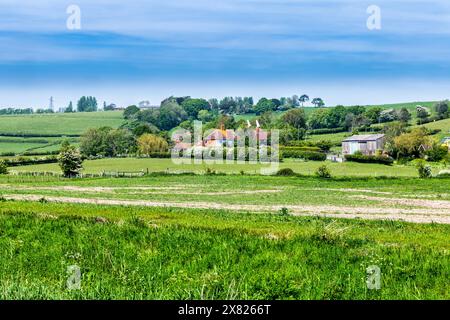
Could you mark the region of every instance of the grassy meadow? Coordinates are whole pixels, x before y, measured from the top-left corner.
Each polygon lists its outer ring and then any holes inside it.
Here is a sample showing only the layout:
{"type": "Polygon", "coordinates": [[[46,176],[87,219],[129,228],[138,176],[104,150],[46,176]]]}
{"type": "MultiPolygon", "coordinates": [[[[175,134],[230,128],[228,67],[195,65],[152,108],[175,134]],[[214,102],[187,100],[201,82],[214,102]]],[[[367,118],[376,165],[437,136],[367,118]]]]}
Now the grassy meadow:
{"type": "MultiPolygon", "coordinates": [[[[228,164],[183,164],[181,165],[173,163],[171,159],[126,158],[113,158],[111,159],[88,160],[83,163],[84,168],[83,173],[95,173],[125,171],[144,171],[155,172],[178,173],[187,172],[204,173],[209,169],[213,170],[219,173],[232,173],[237,174],[243,172],[249,174],[260,174],[262,168],[270,169],[269,165],[259,164],[240,164],[236,163],[232,165],[228,164]]],[[[417,177],[417,169],[412,165],[397,165],[389,166],[378,164],[366,164],[350,162],[340,163],[335,163],[328,161],[325,163],[329,168],[333,176],[340,177],[344,176],[353,177],[363,177],[368,176],[375,177],[379,176],[398,177],[417,177]]],[[[281,168],[290,168],[299,174],[306,175],[313,175],[319,166],[323,166],[324,162],[309,161],[305,161],[293,159],[286,159],[278,165],[281,168]]],[[[53,163],[17,167],[11,168],[12,171],[21,172],[60,172],[59,164],[53,163]]],[[[448,167],[443,165],[434,165],[433,172],[436,173],[448,167]]]]}
{"type": "MultiPolygon", "coordinates": [[[[323,180],[312,178],[248,176],[155,176],[132,179],[89,179],[65,180],[46,177],[43,181],[29,177],[0,177],[0,275],[0,299],[449,299],[450,258],[448,237],[450,224],[430,223],[409,223],[398,220],[344,219],[296,212],[295,207],[333,205],[335,210],[347,205],[384,210],[421,208],[412,201],[427,198],[431,201],[450,201],[450,180],[389,179],[323,180]],[[369,290],[366,285],[366,269],[372,265],[380,266],[382,274],[380,290],[369,290]],[[67,268],[74,265],[81,269],[81,290],[66,289],[67,268]],[[367,195],[369,191],[383,199],[409,198],[413,204],[366,201],[357,197],[367,195]],[[132,201],[127,204],[95,203],[95,199],[118,199],[132,201]],[[7,200],[19,195],[36,196],[35,201],[7,200]],[[60,197],[91,199],[91,203],[76,203],[60,197]],[[199,208],[192,204],[215,203],[215,208],[199,208]],[[263,205],[270,209],[258,212],[250,208],[238,208],[243,203],[261,211],[263,205]],[[288,206],[287,212],[269,205],[288,206]],[[161,205],[146,206],[142,200],[161,205]]],[[[447,208],[438,214],[450,215],[447,208]]]]}

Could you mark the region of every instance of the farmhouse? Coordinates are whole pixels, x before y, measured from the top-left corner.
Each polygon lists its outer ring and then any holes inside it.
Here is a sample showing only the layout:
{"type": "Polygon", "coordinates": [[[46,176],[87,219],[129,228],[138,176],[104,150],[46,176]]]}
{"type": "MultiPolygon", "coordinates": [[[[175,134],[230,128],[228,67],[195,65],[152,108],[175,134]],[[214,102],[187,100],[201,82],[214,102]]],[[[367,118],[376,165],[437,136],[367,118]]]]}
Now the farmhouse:
{"type": "Polygon", "coordinates": [[[203,142],[203,146],[208,147],[219,147],[224,145],[225,144],[229,147],[233,147],[234,145],[235,135],[234,130],[226,130],[222,127],[221,129],[215,129],[211,132],[205,137],[203,142]]]}
{"type": "Polygon", "coordinates": [[[348,138],[344,140],[342,146],[344,155],[350,155],[355,153],[359,151],[360,152],[365,155],[375,155],[378,150],[383,150],[385,142],[385,134],[373,134],[371,135],[355,135],[348,138]]]}

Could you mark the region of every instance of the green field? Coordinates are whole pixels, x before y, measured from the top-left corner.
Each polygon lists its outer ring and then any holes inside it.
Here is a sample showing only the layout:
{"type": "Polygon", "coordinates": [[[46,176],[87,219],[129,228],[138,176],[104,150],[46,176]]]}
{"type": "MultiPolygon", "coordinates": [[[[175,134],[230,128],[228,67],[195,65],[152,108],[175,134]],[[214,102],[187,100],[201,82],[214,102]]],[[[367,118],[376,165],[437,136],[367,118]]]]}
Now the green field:
{"type": "Polygon", "coordinates": [[[30,135],[34,134],[43,136],[59,134],[62,135],[80,135],[89,128],[108,126],[116,128],[123,122],[122,112],[118,111],[110,111],[108,112],[76,113],[37,114],[33,115],[0,116],[0,134],[25,134],[30,135]]]}
{"type": "MultiPolygon", "coordinates": [[[[147,176],[136,178],[101,178],[67,179],[48,175],[32,177],[29,172],[61,172],[57,163],[9,168],[11,175],[0,175],[0,299],[301,299],[450,299],[450,178],[419,179],[415,165],[392,165],[320,162],[285,159],[279,168],[290,168],[300,175],[291,177],[260,175],[263,164],[175,164],[169,159],[114,158],[84,161],[84,173],[149,171],[147,176]],[[367,269],[375,265],[381,270],[381,288],[375,291],[367,287],[367,269]],[[67,284],[70,266],[76,266],[81,272],[81,289],[69,290],[67,284]],[[333,179],[314,178],[315,170],[324,163],[330,168],[333,179]]],[[[106,126],[118,127],[122,122],[121,112],[0,117],[0,133],[42,135],[34,138],[0,137],[0,152],[56,151],[63,138],[44,137],[51,134],[78,135],[88,128],[106,126]]],[[[450,123],[449,119],[425,125],[431,129],[442,129],[437,138],[448,135],[450,123]]],[[[308,136],[311,140],[329,140],[337,144],[349,133],[308,136]]],[[[450,168],[447,163],[432,164],[433,173],[450,168]]],[[[70,138],[76,146],[79,138],[70,138]]]]}
{"type": "Polygon", "coordinates": [[[0,178],[0,235],[0,299],[449,299],[450,258],[449,254],[450,210],[450,180],[393,179],[389,180],[371,179],[328,181],[312,178],[248,176],[157,176],[133,179],[95,179],[75,180],[45,179],[9,176],[0,178]],[[381,290],[369,290],[366,285],[366,269],[374,264],[381,269],[381,290]],[[81,290],[67,290],[68,266],[79,266],[81,273],[81,290]],[[410,223],[398,221],[403,219],[414,222],[440,218],[442,223],[410,223]],[[364,219],[349,219],[353,213],[364,219]]]}
{"type": "Polygon", "coordinates": [[[76,145],[78,144],[78,138],[70,138],[48,137],[30,138],[32,137],[24,138],[20,137],[0,136],[0,155],[5,154],[13,153],[18,155],[27,152],[38,152],[42,153],[55,151],[59,150],[61,144],[65,139],[69,140],[71,144],[76,145]]]}
{"type": "MultiPolygon", "coordinates": [[[[260,164],[235,164],[231,165],[227,164],[184,164],[182,165],[174,164],[171,159],[150,159],[128,158],[117,158],[113,159],[88,160],[84,162],[84,173],[100,173],[104,171],[110,172],[123,171],[138,171],[163,172],[173,173],[188,172],[204,173],[208,168],[218,172],[239,174],[242,171],[249,174],[260,174],[262,168],[269,168],[269,166],[260,164]]],[[[326,161],[325,163],[330,169],[334,176],[391,176],[417,177],[417,169],[412,165],[399,165],[389,166],[378,164],[365,164],[349,162],[341,163],[335,163],[326,161]]],[[[323,165],[324,162],[306,161],[290,159],[286,159],[280,164],[280,168],[291,168],[297,173],[305,175],[313,175],[319,166],[323,165]]],[[[12,171],[29,172],[60,172],[59,166],[56,164],[45,164],[26,166],[11,168],[12,171]]],[[[444,169],[450,169],[442,165],[435,165],[433,168],[434,173],[444,169]]]]}
{"type": "Polygon", "coordinates": [[[426,124],[424,126],[430,129],[440,129],[441,131],[440,133],[435,136],[439,139],[450,136],[450,118],[448,119],[442,120],[426,124]]]}

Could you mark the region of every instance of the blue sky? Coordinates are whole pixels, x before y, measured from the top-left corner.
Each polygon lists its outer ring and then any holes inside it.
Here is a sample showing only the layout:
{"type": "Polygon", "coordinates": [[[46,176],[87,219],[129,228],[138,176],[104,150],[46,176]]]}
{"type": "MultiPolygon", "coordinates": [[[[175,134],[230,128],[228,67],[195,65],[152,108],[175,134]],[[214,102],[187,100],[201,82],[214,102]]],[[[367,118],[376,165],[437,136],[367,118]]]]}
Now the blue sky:
{"type": "Polygon", "coordinates": [[[156,103],[168,95],[188,95],[205,97],[246,95],[275,97],[306,93],[312,96],[320,96],[329,104],[359,104],[442,99],[450,97],[450,0],[415,1],[411,0],[258,0],[176,0],[154,1],[82,0],[62,1],[0,0],[0,106],[46,106],[50,96],[54,96],[57,105],[64,105],[82,95],[95,95],[100,100],[125,105],[136,103],[143,99],[156,103]],[[368,5],[377,5],[381,8],[382,30],[369,31],[366,26],[368,5]],[[77,4],[81,10],[81,30],[67,30],[67,6],[77,4]]]}

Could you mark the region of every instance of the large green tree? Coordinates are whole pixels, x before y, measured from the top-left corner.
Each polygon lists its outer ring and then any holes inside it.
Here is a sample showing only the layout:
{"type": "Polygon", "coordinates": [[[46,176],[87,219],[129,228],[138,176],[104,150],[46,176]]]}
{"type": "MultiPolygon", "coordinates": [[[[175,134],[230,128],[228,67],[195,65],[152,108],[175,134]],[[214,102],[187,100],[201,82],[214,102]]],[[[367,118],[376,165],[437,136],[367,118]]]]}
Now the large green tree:
{"type": "Polygon", "coordinates": [[[441,119],[448,118],[449,116],[449,101],[447,100],[445,101],[443,101],[436,103],[434,107],[439,118],[441,119]]]}
{"type": "Polygon", "coordinates": [[[131,105],[126,108],[123,113],[123,117],[126,119],[129,119],[140,111],[140,109],[135,105],[131,105]]]}
{"type": "Polygon", "coordinates": [[[405,108],[401,108],[398,112],[398,116],[397,116],[399,121],[407,123],[410,119],[411,121],[411,113],[405,108]]]}
{"type": "Polygon", "coordinates": [[[275,102],[266,98],[261,98],[256,105],[255,104],[254,110],[257,115],[263,114],[263,113],[276,110],[277,106],[275,102]]]}
{"type": "Polygon", "coordinates": [[[310,98],[309,97],[308,95],[304,94],[300,96],[299,100],[301,103],[302,107],[303,107],[305,102],[308,102],[310,98]]]}
{"type": "Polygon", "coordinates": [[[82,136],[80,140],[80,149],[83,155],[88,156],[97,156],[114,157],[114,156],[127,154],[135,150],[135,139],[131,132],[125,129],[113,129],[109,127],[104,127],[102,128],[94,128],[90,129],[85,133],[82,136]]]}
{"type": "Polygon", "coordinates": [[[77,103],[77,111],[80,112],[92,112],[97,111],[97,101],[95,97],[89,96],[82,96],[77,103]]]}
{"type": "Polygon", "coordinates": [[[193,119],[197,119],[198,115],[199,112],[203,110],[209,110],[210,106],[209,102],[204,99],[194,99],[190,98],[190,99],[185,100],[181,105],[189,117],[193,119]]]}
{"type": "Polygon", "coordinates": [[[306,128],[306,115],[303,109],[294,109],[287,111],[281,118],[283,122],[284,123],[292,127],[297,129],[302,128],[306,128]]]}
{"type": "Polygon", "coordinates": [[[320,98],[315,98],[310,102],[316,106],[314,107],[323,107],[325,105],[324,101],[320,98]]]}

